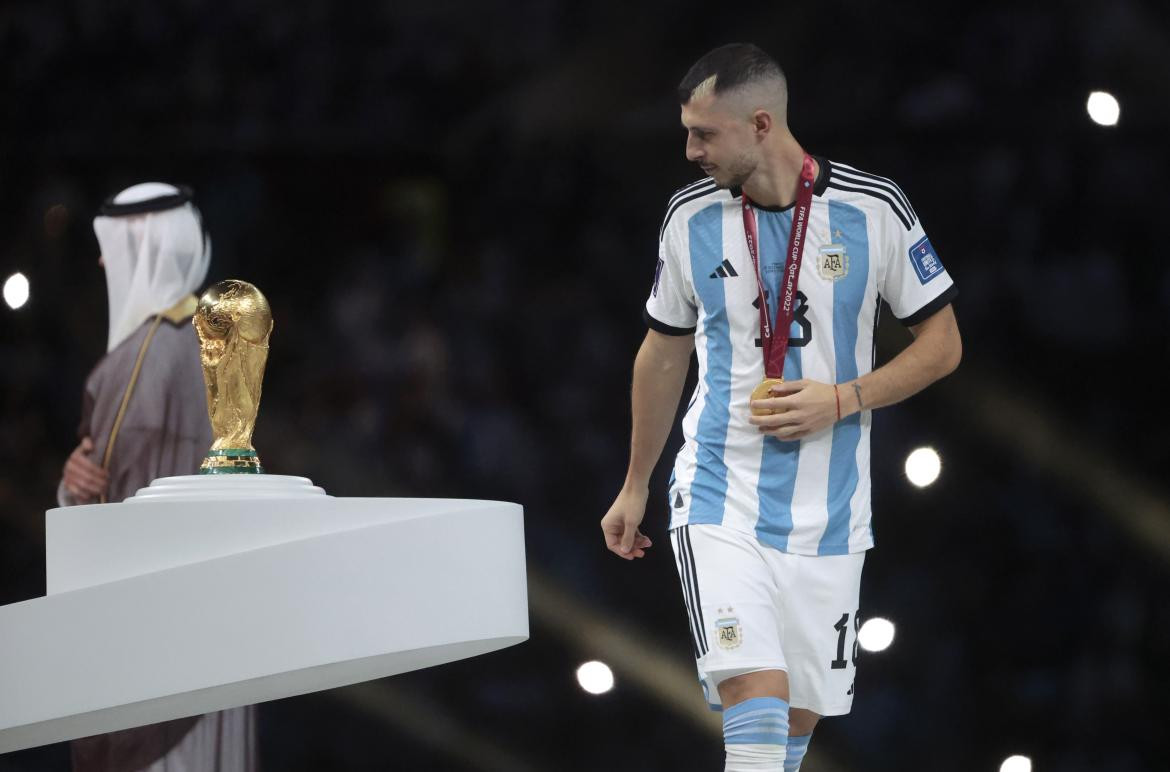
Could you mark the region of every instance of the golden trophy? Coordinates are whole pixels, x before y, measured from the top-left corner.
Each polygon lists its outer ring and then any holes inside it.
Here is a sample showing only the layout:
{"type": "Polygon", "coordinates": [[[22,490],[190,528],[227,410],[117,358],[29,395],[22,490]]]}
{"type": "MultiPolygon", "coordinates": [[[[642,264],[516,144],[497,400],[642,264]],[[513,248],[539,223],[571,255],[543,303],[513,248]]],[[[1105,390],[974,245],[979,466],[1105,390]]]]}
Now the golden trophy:
{"type": "Polygon", "coordinates": [[[200,474],[260,474],[264,473],[252,439],[261,393],[262,380],[268,353],[268,342],[273,326],[271,311],[265,296],[252,283],[236,280],[227,280],[210,287],[201,298],[192,320],[200,340],[201,358],[214,441],[199,470],[200,474]]]}

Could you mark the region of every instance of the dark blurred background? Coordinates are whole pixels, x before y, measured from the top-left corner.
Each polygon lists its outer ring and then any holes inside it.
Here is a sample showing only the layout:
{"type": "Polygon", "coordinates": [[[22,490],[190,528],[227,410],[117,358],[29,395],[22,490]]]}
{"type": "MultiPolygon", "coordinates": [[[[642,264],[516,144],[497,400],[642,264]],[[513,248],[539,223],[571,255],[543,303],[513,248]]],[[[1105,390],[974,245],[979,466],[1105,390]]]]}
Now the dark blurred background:
{"type": "MultiPolygon", "coordinates": [[[[392,2],[4,0],[0,13],[0,279],[23,272],[31,297],[20,309],[0,308],[0,604],[44,594],[43,517],[75,438],[83,379],[105,350],[106,296],[91,220],[103,198],[140,180],[192,184],[215,244],[209,281],[245,277],[265,290],[277,318],[255,443],[270,471],[308,476],[335,496],[495,497],[524,504],[531,580],[532,640],[506,651],[370,684],[262,705],[261,751],[267,770],[715,770],[722,764],[717,716],[704,714],[665,528],[664,460],[646,521],[656,545],[647,560],[626,564],[604,551],[597,523],[621,485],[627,458],[630,373],[655,262],[657,230],[671,192],[702,175],[685,161],[674,87],[693,60],[718,43],[749,39],[773,53],[789,73],[793,132],[809,150],[898,180],[962,291],[956,306],[966,350],[961,369],[944,383],[873,418],[876,549],[867,561],[862,611],[897,625],[892,647],[862,655],[853,714],[820,725],[804,770],[997,770],[1009,754],[1029,755],[1037,772],[1166,769],[1170,627],[1170,501],[1164,437],[1170,406],[1159,369],[1170,350],[1170,266],[1165,259],[1170,125],[1170,10],[1161,2],[808,3],[392,2]],[[938,483],[919,490],[902,470],[908,452],[933,445],[944,462],[938,483]],[[586,659],[604,659],[617,674],[614,690],[596,697],[579,688],[574,671],[586,659]],[[1090,121],[1085,99],[1100,88],[1120,100],[1120,124],[1109,128],[1090,121]]],[[[63,744],[0,756],[0,771],[68,769],[68,749],[63,744]]],[[[879,361],[889,360],[909,338],[887,311],[880,329],[879,361]]]]}

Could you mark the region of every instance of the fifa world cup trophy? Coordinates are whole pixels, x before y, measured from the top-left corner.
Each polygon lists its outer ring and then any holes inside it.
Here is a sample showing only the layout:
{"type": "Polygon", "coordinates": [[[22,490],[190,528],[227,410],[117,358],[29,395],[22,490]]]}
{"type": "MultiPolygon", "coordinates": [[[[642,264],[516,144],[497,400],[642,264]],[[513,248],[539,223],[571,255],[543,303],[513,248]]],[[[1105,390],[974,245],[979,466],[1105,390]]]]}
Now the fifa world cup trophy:
{"type": "Polygon", "coordinates": [[[261,394],[261,388],[273,323],[270,307],[264,295],[252,284],[237,280],[225,280],[211,287],[201,297],[193,322],[201,343],[201,358],[214,441],[200,468],[200,474],[260,474],[264,472],[252,440],[261,394]]]}

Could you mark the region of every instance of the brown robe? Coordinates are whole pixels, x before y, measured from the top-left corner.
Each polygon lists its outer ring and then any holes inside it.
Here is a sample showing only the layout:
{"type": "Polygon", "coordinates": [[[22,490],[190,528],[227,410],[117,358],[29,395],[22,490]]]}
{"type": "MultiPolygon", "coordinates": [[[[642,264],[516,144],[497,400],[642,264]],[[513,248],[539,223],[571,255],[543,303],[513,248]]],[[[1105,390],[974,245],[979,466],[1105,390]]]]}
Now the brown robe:
{"type": "MultiPolygon", "coordinates": [[[[148,348],[110,456],[107,502],[121,502],[158,477],[195,474],[212,441],[197,339],[192,323],[193,296],[171,310],[159,325],[148,348]]],[[[251,772],[258,769],[254,707],[249,706],[76,740],[71,744],[74,772],[251,772]]],[[[91,437],[95,446],[93,461],[100,465],[139,352],[154,320],[150,319],[99,362],[90,375],[85,388],[80,435],[91,437]]],[[[61,485],[57,494],[61,504],[94,503],[71,500],[61,485]]]]}

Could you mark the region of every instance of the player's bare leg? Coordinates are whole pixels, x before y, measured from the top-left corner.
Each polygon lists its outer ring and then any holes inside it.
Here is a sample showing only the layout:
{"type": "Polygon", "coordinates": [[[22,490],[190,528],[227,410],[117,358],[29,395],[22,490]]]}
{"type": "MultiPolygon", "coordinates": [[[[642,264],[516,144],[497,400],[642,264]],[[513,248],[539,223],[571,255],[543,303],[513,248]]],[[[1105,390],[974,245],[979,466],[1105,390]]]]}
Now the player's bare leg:
{"type": "Polygon", "coordinates": [[[763,697],[776,697],[787,702],[789,698],[789,685],[787,672],[780,670],[761,670],[728,678],[719,683],[718,690],[722,704],[726,708],[752,698],[763,697]]]}
{"type": "Polygon", "coordinates": [[[821,715],[807,709],[793,708],[790,712],[790,728],[784,764],[784,772],[798,772],[811,740],[811,736],[821,715]]]}

